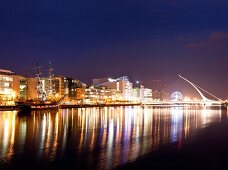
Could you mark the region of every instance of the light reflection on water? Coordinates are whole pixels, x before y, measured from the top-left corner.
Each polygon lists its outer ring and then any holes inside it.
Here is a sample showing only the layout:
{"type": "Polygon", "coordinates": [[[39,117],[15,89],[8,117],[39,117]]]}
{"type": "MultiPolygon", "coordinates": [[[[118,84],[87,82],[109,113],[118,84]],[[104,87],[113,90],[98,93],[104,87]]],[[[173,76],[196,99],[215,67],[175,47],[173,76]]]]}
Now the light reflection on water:
{"type": "Polygon", "coordinates": [[[4,111],[0,112],[0,166],[5,167],[12,167],[12,165],[17,167],[36,166],[39,164],[46,168],[55,167],[61,167],[76,168],[80,169],[85,168],[109,169],[121,164],[132,161],[141,156],[158,149],[161,145],[175,142],[181,146],[181,141],[196,130],[205,126],[211,123],[221,121],[221,110],[212,110],[208,108],[186,108],[178,107],[168,108],[136,107],[117,107],[68,109],[55,111],[34,111],[30,116],[24,117],[18,116],[16,111],[4,111]],[[33,162],[31,165],[20,163],[24,161],[33,162]]]}

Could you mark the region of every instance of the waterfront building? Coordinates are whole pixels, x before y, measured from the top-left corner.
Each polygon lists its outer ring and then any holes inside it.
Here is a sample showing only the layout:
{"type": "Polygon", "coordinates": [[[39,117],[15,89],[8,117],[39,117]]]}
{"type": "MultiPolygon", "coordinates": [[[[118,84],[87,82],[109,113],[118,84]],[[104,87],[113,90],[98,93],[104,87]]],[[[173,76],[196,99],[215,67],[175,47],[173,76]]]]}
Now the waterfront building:
{"type": "Polygon", "coordinates": [[[26,78],[20,75],[16,75],[15,73],[10,70],[6,70],[0,69],[0,98],[1,104],[6,105],[10,105],[14,104],[14,100],[25,98],[26,98],[26,78]]]}
{"type": "Polygon", "coordinates": [[[13,89],[15,93],[15,97],[16,99],[25,100],[27,99],[27,80],[24,76],[18,75],[14,74],[16,75],[12,75],[13,79],[13,89]]]}
{"type": "Polygon", "coordinates": [[[26,98],[26,78],[20,75],[16,75],[15,73],[10,70],[6,70],[0,69],[0,99],[1,105],[13,105],[15,100],[22,99],[26,98]]]}
{"type": "Polygon", "coordinates": [[[70,101],[71,104],[75,104],[84,99],[82,98],[85,98],[85,92],[86,84],[81,82],[81,81],[71,78],[67,77],[60,76],[57,76],[53,77],[53,88],[55,92],[55,96],[57,96],[61,98],[64,98],[64,102],[67,103],[70,101]]]}
{"type": "Polygon", "coordinates": [[[44,77],[31,77],[27,78],[16,74],[10,70],[6,70],[0,69],[0,103],[5,105],[14,104],[14,100],[40,100],[42,96],[42,100],[50,99],[54,99],[67,98],[67,100],[83,100],[85,97],[85,91],[86,85],[80,81],[72,78],[60,76],[44,77]],[[39,92],[37,91],[39,87],[39,92]],[[42,92],[42,94],[39,93],[42,92]]]}
{"type": "Polygon", "coordinates": [[[76,90],[76,100],[83,100],[85,97],[85,87],[79,87],[77,88],[76,88],[75,92],[76,90]]]}
{"type": "MultiPolygon", "coordinates": [[[[24,100],[39,100],[39,97],[37,89],[38,87],[38,79],[33,77],[26,78],[22,76],[18,75],[14,75],[13,78],[13,85],[14,89],[17,99],[24,100]]],[[[40,83],[41,83],[40,87],[44,94],[44,95],[46,99],[46,92],[48,89],[48,82],[47,78],[40,78],[40,83]]]]}
{"type": "Polygon", "coordinates": [[[153,99],[152,98],[152,89],[146,88],[145,89],[143,85],[138,86],[140,87],[135,87],[134,90],[134,97],[135,101],[145,103],[151,103],[153,99]]]}
{"type": "Polygon", "coordinates": [[[84,103],[89,104],[105,103],[104,102],[104,100],[103,99],[105,94],[104,93],[105,88],[103,87],[102,87],[91,85],[92,86],[87,86],[85,90],[85,96],[84,103]]]}
{"type": "Polygon", "coordinates": [[[19,100],[34,99],[38,97],[37,90],[37,82],[36,78],[27,78],[23,76],[15,74],[15,73],[9,70],[0,70],[0,96],[5,100],[10,101],[19,100]]]}
{"type": "Polygon", "coordinates": [[[72,78],[66,77],[64,77],[63,80],[63,94],[60,94],[66,96],[71,99],[76,99],[77,97],[77,95],[84,95],[82,94],[83,92],[83,88],[87,87],[85,86],[87,85],[78,80],[72,78]],[[79,88],[82,88],[80,91],[79,88]],[[77,92],[79,93],[81,94],[77,94],[77,92]]]}
{"type": "Polygon", "coordinates": [[[92,86],[87,86],[85,90],[85,94],[84,103],[91,104],[95,104],[100,103],[98,104],[111,103],[120,101],[119,94],[119,92],[114,89],[109,89],[103,86],[98,86],[90,85],[92,86]]]}
{"type": "Polygon", "coordinates": [[[140,87],[134,87],[133,92],[134,101],[138,102],[142,102],[143,98],[143,91],[144,87],[142,86],[140,87]]]}
{"type": "Polygon", "coordinates": [[[66,82],[65,87],[67,89],[69,98],[74,99],[76,99],[77,95],[77,91],[81,93],[82,92],[84,91],[82,90],[77,89],[80,88],[85,88],[86,86],[87,85],[78,80],[70,78],[65,78],[66,82]]]}
{"type": "Polygon", "coordinates": [[[143,102],[146,103],[151,103],[153,101],[152,96],[152,89],[146,88],[144,88],[143,91],[143,102]]]}
{"type": "Polygon", "coordinates": [[[15,73],[10,70],[8,70],[0,69],[0,104],[3,105],[7,105],[11,104],[13,100],[15,97],[15,93],[13,89],[13,74],[15,73]]]}
{"type": "MultiPolygon", "coordinates": [[[[66,98],[66,100],[76,100],[78,96],[82,95],[83,90],[80,91],[78,88],[85,88],[85,84],[79,81],[80,80],[75,80],[71,78],[61,76],[57,76],[52,78],[51,83],[50,82],[50,79],[47,77],[41,77],[39,82],[42,84],[38,87],[40,87],[42,92],[44,93],[45,99],[55,99],[66,98]],[[50,88],[50,83],[51,84],[52,87],[50,88]],[[77,96],[77,92],[81,94],[79,94],[77,96]]],[[[38,90],[37,92],[38,79],[36,78],[28,78],[26,79],[27,91],[27,97],[29,100],[34,99],[38,99],[38,90]]],[[[21,86],[23,85],[23,81],[21,79],[21,86]]]]}
{"type": "Polygon", "coordinates": [[[65,81],[66,81],[63,76],[57,76],[53,77],[53,87],[56,94],[56,95],[61,96],[61,97],[65,95],[65,91],[67,91],[65,87],[65,81]]]}
{"type": "Polygon", "coordinates": [[[35,78],[27,78],[27,99],[30,100],[38,99],[38,95],[37,88],[38,80],[35,78]]]}
{"type": "Polygon", "coordinates": [[[122,96],[120,92],[121,91],[118,91],[114,89],[109,89],[105,88],[105,102],[108,103],[117,103],[122,101],[122,96]]]}
{"type": "Polygon", "coordinates": [[[120,99],[121,100],[129,101],[133,101],[134,96],[133,93],[133,85],[129,80],[127,76],[123,76],[115,79],[109,78],[93,79],[93,84],[97,86],[102,86],[107,88],[108,89],[114,89],[121,94],[120,99]]]}

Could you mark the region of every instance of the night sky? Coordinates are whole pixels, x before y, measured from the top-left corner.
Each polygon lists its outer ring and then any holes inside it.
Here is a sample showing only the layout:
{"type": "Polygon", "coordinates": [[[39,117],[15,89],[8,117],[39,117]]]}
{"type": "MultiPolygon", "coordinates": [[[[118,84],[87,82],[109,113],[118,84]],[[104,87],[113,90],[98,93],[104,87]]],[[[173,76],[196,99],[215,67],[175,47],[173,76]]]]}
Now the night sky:
{"type": "Polygon", "coordinates": [[[153,87],[153,80],[159,79],[166,83],[170,89],[178,89],[178,85],[184,81],[179,81],[178,74],[185,76],[197,84],[224,99],[228,97],[228,79],[227,75],[228,57],[228,0],[101,0],[8,0],[0,1],[0,68],[11,69],[17,73],[23,73],[26,66],[27,66],[31,75],[34,71],[33,68],[38,60],[43,69],[46,70],[51,59],[56,75],[70,76],[90,84],[92,78],[111,77],[115,78],[124,75],[129,76],[132,81],[138,80],[148,87],[153,87]]]}

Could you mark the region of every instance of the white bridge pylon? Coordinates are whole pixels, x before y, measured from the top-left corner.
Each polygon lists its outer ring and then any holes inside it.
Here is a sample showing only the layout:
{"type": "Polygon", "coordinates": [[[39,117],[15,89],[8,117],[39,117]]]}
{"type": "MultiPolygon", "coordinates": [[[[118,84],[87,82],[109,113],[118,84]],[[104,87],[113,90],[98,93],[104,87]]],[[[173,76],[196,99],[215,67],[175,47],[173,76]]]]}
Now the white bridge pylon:
{"type": "Polygon", "coordinates": [[[205,102],[211,102],[214,100],[211,100],[205,97],[199,89],[200,89],[212,96],[217,99],[219,100],[217,101],[222,101],[222,100],[210,93],[198,86],[194,84],[185,78],[180,75],[179,76],[179,77],[187,82],[195,88],[202,98],[202,101],[205,102]]]}

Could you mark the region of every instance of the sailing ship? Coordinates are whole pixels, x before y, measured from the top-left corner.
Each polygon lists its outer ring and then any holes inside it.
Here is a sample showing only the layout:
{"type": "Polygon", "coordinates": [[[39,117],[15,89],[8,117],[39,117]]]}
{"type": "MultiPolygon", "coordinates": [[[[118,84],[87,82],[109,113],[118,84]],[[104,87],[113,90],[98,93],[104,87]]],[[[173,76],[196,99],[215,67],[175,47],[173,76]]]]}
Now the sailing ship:
{"type": "Polygon", "coordinates": [[[61,100],[61,98],[57,100],[53,100],[55,93],[55,91],[53,85],[53,79],[54,75],[53,73],[53,69],[50,62],[48,70],[48,78],[45,78],[48,83],[44,84],[43,78],[40,76],[42,75],[41,70],[41,66],[38,65],[38,61],[35,68],[36,72],[37,88],[36,86],[37,94],[37,100],[28,100],[28,98],[27,96],[25,101],[16,101],[16,107],[18,107],[20,111],[25,112],[31,112],[32,109],[57,109],[61,100]]]}

